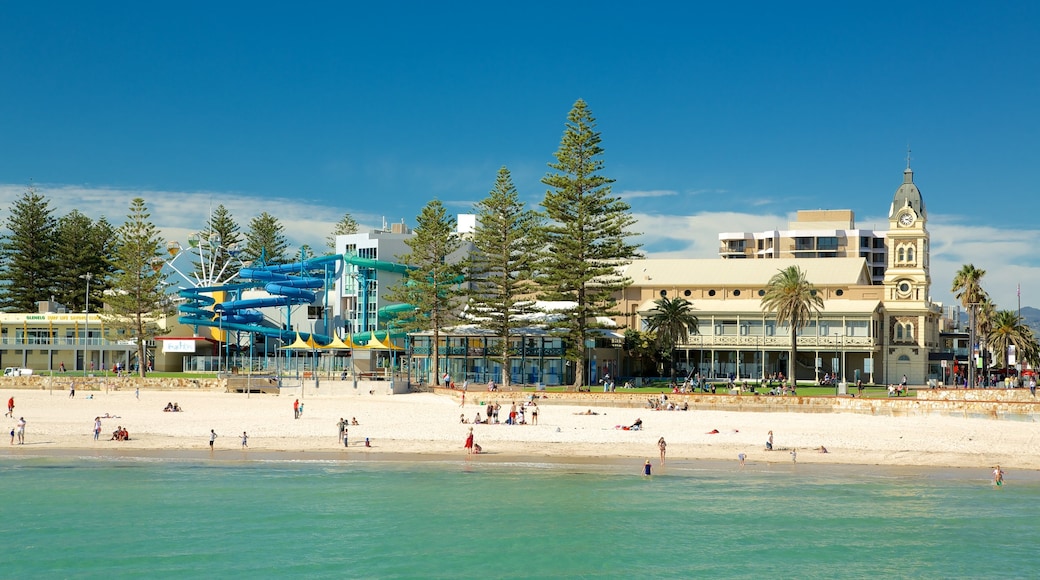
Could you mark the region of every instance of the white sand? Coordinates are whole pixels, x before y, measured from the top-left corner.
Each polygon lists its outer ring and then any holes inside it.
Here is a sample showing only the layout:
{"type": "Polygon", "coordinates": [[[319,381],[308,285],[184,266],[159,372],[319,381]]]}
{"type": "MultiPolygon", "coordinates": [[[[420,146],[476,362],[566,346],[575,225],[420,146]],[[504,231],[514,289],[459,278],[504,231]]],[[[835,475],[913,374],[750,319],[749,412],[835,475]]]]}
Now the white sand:
{"type": "MultiPolygon", "coordinates": [[[[73,400],[63,391],[0,390],[5,412],[7,397],[15,396],[15,417],[2,419],[5,438],[19,417],[27,419],[26,444],[9,446],[0,438],[0,447],[10,455],[86,450],[105,455],[138,450],[191,450],[208,452],[209,429],[217,431],[216,452],[237,458],[249,453],[275,451],[357,457],[367,453],[465,454],[462,444],[470,426],[489,457],[651,458],[658,463],[657,439],[665,436],[669,459],[719,459],[733,462],[741,451],[753,462],[791,462],[789,450],[797,449],[799,463],[915,465],[984,468],[998,463],[1010,468],[1040,470],[1040,457],[1034,453],[1039,442],[1035,423],[947,417],[893,417],[850,414],[752,413],[704,411],[656,411],[608,407],[591,407],[599,415],[576,415],[589,407],[540,404],[539,425],[461,425],[458,417],[463,411],[470,420],[485,408],[470,403],[463,409],[449,397],[428,394],[386,395],[354,394],[334,397],[306,395],[302,419],[293,419],[293,396],[231,394],[196,391],[141,391],[139,401],[133,391],[91,393],[80,391],[73,400]],[[349,428],[351,447],[346,452],[337,437],[338,418],[357,418],[361,425],[349,428]],[[108,413],[118,418],[104,419],[101,441],[92,440],[94,417],[108,413]],[[128,428],[132,441],[108,441],[117,424],[128,428]],[[643,418],[643,431],[620,431],[614,426],[631,424],[637,417],[643,418]],[[185,411],[167,414],[162,408],[175,400],[185,411]],[[775,451],[764,451],[768,430],[773,430],[775,451]],[[243,430],[249,433],[249,449],[243,453],[239,439],[243,430]],[[828,448],[827,455],[812,451],[821,444],[828,448]],[[364,447],[364,437],[370,438],[371,448],[364,447]]],[[[500,400],[504,422],[512,400],[507,394],[500,400]]]]}

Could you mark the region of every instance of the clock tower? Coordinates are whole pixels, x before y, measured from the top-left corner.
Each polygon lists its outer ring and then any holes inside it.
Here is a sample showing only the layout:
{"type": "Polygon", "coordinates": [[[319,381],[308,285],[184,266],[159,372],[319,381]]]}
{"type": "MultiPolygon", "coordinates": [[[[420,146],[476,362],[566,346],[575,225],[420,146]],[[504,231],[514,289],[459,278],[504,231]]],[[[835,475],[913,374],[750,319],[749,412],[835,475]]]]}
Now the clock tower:
{"type": "Polygon", "coordinates": [[[913,172],[908,162],[903,182],[894,195],[889,214],[889,230],[886,235],[887,264],[884,280],[884,296],[885,322],[881,339],[883,374],[885,383],[900,383],[904,374],[911,386],[924,386],[929,378],[929,353],[938,349],[938,308],[932,305],[930,298],[929,235],[926,229],[927,215],[922,195],[913,180],[913,172]]]}

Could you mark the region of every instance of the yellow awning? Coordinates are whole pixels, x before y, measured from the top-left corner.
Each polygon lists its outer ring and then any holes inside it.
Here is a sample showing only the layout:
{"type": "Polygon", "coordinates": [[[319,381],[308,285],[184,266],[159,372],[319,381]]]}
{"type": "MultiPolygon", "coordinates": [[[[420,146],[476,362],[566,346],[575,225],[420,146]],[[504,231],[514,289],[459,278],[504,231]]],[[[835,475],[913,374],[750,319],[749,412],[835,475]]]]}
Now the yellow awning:
{"type": "Polygon", "coordinates": [[[368,342],[368,348],[375,349],[398,351],[402,351],[405,349],[394,344],[388,335],[386,335],[383,340],[381,340],[374,338],[368,342]]]}
{"type": "Polygon", "coordinates": [[[337,336],[330,343],[320,347],[322,350],[342,350],[364,348],[363,346],[355,344],[349,336],[346,342],[337,336]]]}
{"type": "Polygon", "coordinates": [[[312,336],[309,336],[307,341],[302,340],[300,334],[296,332],[296,339],[292,344],[282,347],[282,349],[305,350],[309,350],[318,348],[318,345],[314,341],[312,336]]]}

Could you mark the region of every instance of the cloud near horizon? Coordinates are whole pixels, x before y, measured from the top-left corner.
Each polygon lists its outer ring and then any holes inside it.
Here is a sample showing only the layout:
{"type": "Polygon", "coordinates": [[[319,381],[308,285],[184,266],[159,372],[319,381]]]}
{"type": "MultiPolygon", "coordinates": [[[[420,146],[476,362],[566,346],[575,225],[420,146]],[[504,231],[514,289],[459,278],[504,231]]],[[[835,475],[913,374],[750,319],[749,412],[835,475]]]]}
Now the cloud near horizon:
{"type": "MultiPolygon", "coordinates": [[[[167,241],[185,241],[188,235],[203,228],[211,208],[224,204],[244,231],[253,217],[265,211],[279,218],[291,246],[307,244],[316,249],[325,249],[325,238],[342,215],[349,211],[359,223],[363,231],[382,226],[382,216],[298,199],[257,198],[240,192],[176,192],[99,187],[34,184],[38,192],[48,199],[57,217],[76,209],[94,219],[104,216],[116,227],[124,222],[131,200],[137,196],[146,200],[153,221],[167,241]]],[[[1017,289],[1021,284],[1023,305],[1040,306],[1040,263],[1034,249],[1040,246],[1040,230],[1005,230],[997,227],[967,223],[963,216],[931,214],[928,226],[931,240],[932,298],[946,305],[955,304],[950,288],[955,274],[964,264],[971,263],[987,271],[983,285],[1000,308],[1015,309],[1018,305],[1017,289]]],[[[678,215],[651,213],[632,213],[637,222],[633,227],[648,258],[718,258],[719,233],[784,229],[795,215],[765,214],[723,211],[678,215]]],[[[0,184],[0,204],[7,208],[25,193],[25,185],[0,184]]],[[[856,221],[860,226],[882,230],[887,229],[887,216],[868,216],[856,221]]],[[[6,220],[9,214],[3,211],[0,220],[6,220]]]]}

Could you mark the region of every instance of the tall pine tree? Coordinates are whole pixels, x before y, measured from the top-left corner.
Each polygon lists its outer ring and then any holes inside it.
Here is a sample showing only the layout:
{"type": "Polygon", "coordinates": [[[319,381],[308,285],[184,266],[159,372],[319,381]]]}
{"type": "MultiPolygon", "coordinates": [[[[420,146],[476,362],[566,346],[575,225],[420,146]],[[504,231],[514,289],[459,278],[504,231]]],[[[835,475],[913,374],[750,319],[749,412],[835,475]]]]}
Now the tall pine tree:
{"type": "Polygon", "coordinates": [[[288,242],[284,233],[284,227],[277,218],[264,212],[250,221],[249,228],[245,235],[245,248],[243,252],[243,259],[257,261],[263,254],[266,264],[276,264],[286,262],[286,251],[288,247],[288,242]]]}
{"type": "Polygon", "coordinates": [[[413,268],[405,274],[400,283],[391,288],[387,296],[390,301],[410,304],[416,308],[416,316],[410,321],[404,323],[403,328],[407,330],[433,330],[432,354],[433,358],[434,384],[440,384],[439,347],[440,330],[455,318],[462,274],[461,262],[455,261],[453,256],[461,247],[462,243],[456,232],[454,223],[439,200],[432,200],[421,210],[413,236],[405,241],[411,252],[397,258],[403,263],[413,268]]]}
{"type": "Polygon", "coordinates": [[[49,300],[55,289],[55,239],[56,221],[48,201],[31,186],[13,205],[5,224],[7,230],[0,239],[0,281],[0,307],[10,312],[32,312],[37,310],[37,302],[49,300]]]}
{"type": "Polygon", "coordinates": [[[101,299],[113,273],[114,229],[103,217],[95,221],[78,211],[74,210],[58,219],[55,239],[56,243],[55,258],[57,264],[55,294],[58,300],[74,312],[83,311],[86,306],[86,283],[84,279],[89,272],[91,277],[90,290],[90,306],[96,311],[104,304],[101,299]]]}
{"type": "Polygon", "coordinates": [[[596,318],[614,315],[617,294],[632,282],[620,275],[619,268],[638,256],[638,245],[631,242],[634,233],[627,230],[636,221],[630,214],[630,206],[611,192],[613,180],[601,175],[604,164],[600,133],[596,131],[596,123],[585,102],[578,99],[570,112],[560,146],[555,154],[556,162],[548,164],[552,171],[541,180],[549,188],[542,203],[548,222],[544,229],[544,258],[538,270],[543,299],[568,302],[572,304],[553,325],[563,333],[567,345],[565,357],[575,365],[574,386],[584,385],[584,364],[590,331],[604,326],[596,318]]]}
{"type": "Polygon", "coordinates": [[[150,214],[143,199],[135,198],[131,203],[127,221],[116,231],[116,253],[115,263],[117,270],[113,283],[113,291],[106,300],[110,312],[105,315],[106,322],[125,332],[128,338],[135,340],[138,346],[138,359],[139,375],[144,378],[148,361],[146,342],[165,332],[157,323],[174,312],[172,303],[166,293],[166,275],[162,270],[163,240],[154,224],[150,220],[150,214]]]}
{"type": "Polygon", "coordinates": [[[327,246],[330,252],[335,252],[336,248],[335,242],[338,235],[343,235],[356,234],[359,229],[359,224],[350,213],[345,213],[338,223],[335,224],[331,233],[326,239],[327,246]]]}
{"type": "Polygon", "coordinates": [[[537,247],[541,218],[537,212],[527,209],[520,199],[507,168],[501,167],[498,172],[494,187],[486,198],[476,204],[477,222],[472,239],[474,247],[466,264],[467,278],[470,285],[469,313],[479,320],[481,325],[494,331],[498,341],[498,347],[493,351],[502,365],[501,384],[508,386],[510,379],[510,334],[526,324],[519,319],[519,315],[531,310],[533,287],[532,276],[537,258],[537,247]]]}

